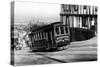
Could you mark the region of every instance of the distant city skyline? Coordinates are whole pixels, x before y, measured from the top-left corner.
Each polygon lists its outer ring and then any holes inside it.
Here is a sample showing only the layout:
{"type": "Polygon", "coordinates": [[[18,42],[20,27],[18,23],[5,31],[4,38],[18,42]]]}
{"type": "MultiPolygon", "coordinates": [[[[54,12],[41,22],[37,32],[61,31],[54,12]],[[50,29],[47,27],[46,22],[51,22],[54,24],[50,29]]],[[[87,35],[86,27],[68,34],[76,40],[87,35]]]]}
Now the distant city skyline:
{"type": "Polygon", "coordinates": [[[60,12],[61,8],[60,10],[60,4],[54,4],[42,3],[38,3],[24,2],[15,2],[15,6],[13,7],[15,7],[15,11],[14,14],[15,18],[14,19],[15,23],[20,24],[24,24],[25,23],[26,24],[30,22],[35,23],[35,25],[37,21],[46,23],[50,23],[58,21],[60,21],[60,14],[59,16],[60,12]]]}

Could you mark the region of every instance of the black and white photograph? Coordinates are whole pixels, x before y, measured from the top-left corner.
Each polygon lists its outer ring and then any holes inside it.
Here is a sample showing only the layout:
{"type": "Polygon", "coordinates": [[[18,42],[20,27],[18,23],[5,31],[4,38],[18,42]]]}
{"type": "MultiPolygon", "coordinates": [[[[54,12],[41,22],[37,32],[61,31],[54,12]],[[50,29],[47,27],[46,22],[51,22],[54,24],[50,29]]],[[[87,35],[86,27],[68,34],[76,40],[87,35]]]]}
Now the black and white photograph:
{"type": "Polygon", "coordinates": [[[97,44],[98,34],[98,21],[97,23],[98,17],[98,6],[90,5],[69,4],[65,4],[49,3],[28,2],[12,1],[10,6],[11,8],[11,26],[10,24],[11,32],[10,30],[11,37],[11,43],[10,47],[11,53],[11,60],[10,64],[16,66],[33,65],[52,64],[68,63],[81,62],[89,62],[96,61],[98,60],[97,55],[97,50],[98,42],[97,44]]]}

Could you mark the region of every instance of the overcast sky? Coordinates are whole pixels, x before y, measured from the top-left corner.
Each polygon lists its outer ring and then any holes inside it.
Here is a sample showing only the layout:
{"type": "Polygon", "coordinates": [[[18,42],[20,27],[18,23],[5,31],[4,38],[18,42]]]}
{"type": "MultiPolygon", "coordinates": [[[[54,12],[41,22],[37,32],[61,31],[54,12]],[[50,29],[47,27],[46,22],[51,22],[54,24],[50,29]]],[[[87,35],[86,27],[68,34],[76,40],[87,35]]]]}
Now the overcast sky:
{"type": "Polygon", "coordinates": [[[44,22],[48,22],[46,23],[53,22],[60,21],[60,14],[59,16],[60,12],[60,4],[55,4],[41,3],[26,2],[15,2],[15,13],[14,11],[15,15],[14,13],[15,19],[15,23],[28,23],[30,21],[35,21],[35,22],[39,20],[39,21],[44,22]]]}

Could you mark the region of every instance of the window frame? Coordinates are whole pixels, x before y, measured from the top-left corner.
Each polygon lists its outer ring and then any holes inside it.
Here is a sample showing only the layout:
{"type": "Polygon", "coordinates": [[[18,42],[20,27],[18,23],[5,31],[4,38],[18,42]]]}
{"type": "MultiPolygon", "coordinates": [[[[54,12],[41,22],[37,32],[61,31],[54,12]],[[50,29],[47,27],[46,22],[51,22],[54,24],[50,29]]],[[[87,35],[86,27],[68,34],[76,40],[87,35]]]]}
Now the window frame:
{"type": "Polygon", "coordinates": [[[58,27],[55,27],[55,33],[56,35],[60,35],[60,28],[58,27]],[[58,34],[57,32],[56,28],[57,29],[58,28],[58,34]]]}
{"type": "Polygon", "coordinates": [[[60,27],[60,33],[62,35],[65,34],[65,31],[64,31],[65,29],[64,29],[64,26],[62,26],[60,27]],[[61,28],[63,28],[61,29],[61,28]],[[63,31],[63,33],[62,32],[63,31]],[[62,29],[63,29],[63,30],[62,29]]]}

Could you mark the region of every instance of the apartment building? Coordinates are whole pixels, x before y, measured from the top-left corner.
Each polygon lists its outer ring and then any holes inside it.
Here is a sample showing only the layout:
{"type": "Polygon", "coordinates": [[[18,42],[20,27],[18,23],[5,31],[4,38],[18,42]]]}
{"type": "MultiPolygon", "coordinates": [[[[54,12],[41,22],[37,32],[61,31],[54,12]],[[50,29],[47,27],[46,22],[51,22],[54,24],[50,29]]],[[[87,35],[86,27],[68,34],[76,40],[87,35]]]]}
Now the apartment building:
{"type": "Polygon", "coordinates": [[[61,9],[60,18],[61,16],[60,21],[64,23],[62,24],[65,24],[70,27],[80,28],[93,30],[97,30],[97,15],[98,7],[96,6],[80,5],[73,5],[67,4],[63,4],[61,5],[61,9]]]}

